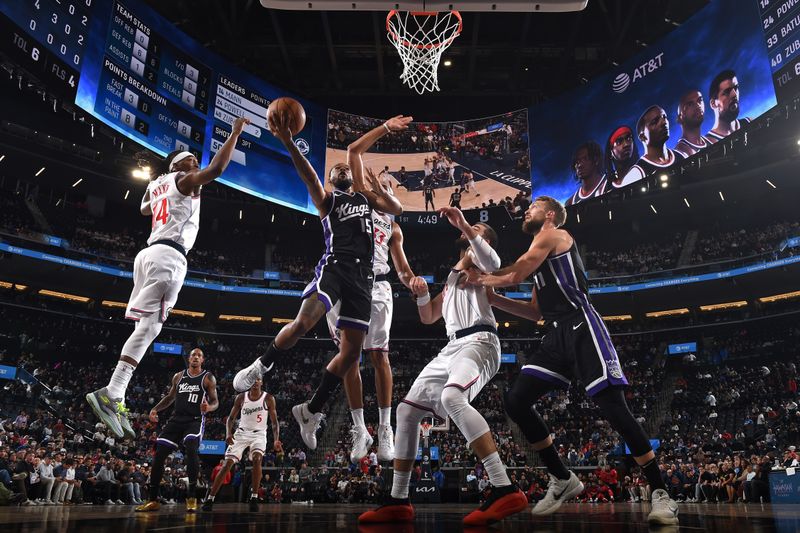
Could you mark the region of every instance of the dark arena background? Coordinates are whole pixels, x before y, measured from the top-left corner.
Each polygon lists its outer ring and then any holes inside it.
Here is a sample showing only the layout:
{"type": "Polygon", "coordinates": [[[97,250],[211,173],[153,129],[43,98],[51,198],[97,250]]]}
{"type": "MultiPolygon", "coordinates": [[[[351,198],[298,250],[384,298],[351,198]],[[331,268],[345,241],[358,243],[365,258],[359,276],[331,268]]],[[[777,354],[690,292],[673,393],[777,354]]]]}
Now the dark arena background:
{"type": "Polygon", "coordinates": [[[3,0],[0,4],[0,525],[1,531],[465,531],[800,531],[800,414],[798,390],[800,355],[800,2],[785,0],[302,1],[298,0],[3,0]],[[301,131],[283,139],[290,115],[271,103],[290,96],[306,111],[301,131]],[[321,313],[340,300],[338,346],[321,313]],[[478,258],[491,244],[504,270],[478,258]],[[464,232],[470,250],[461,263],[456,240],[464,232]],[[349,176],[359,194],[340,191],[349,176]]]}

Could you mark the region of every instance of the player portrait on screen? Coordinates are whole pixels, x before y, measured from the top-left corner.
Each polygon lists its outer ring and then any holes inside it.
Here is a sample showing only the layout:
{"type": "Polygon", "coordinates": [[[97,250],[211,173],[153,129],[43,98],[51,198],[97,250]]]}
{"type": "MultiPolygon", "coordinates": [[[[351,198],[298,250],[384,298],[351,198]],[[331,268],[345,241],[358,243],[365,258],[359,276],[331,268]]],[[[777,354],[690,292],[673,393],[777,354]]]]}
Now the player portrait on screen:
{"type": "Polygon", "coordinates": [[[579,183],[579,187],[567,201],[565,205],[573,205],[587,199],[599,196],[603,192],[604,188],[605,178],[603,170],[603,151],[599,144],[593,141],[588,141],[577,147],[573,155],[572,162],[572,167],[576,179],[579,183]]]}
{"type": "Polygon", "coordinates": [[[702,94],[699,89],[693,88],[684,93],[680,100],[677,111],[677,123],[682,127],[682,135],[675,147],[675,151],[679,152],[684,156],[688,157],[711,145],[715,142],[700,133],[700,129],[703,123],[705,116],[705,103],[702,94]]]}
{"type": "Polygon", "coordinates": [[[683,155],[668,148],[666,143],[670,136],[669,123],[665,110],[657,105],[653,105],[646,109],[637,122],[637,135],[643,145],[645,153],[631,168],[622,181],[622,186],[634,183],[656,172],[663,171],[668,171],[677,166],[685,159],[683,155]]]}
{"type": "Polygon", "coordinates": [[[715,114],[716,120],[713,128],[707,133],[707,137],[715,142],[721,140],[751,121],[749,117],[738,118],[740,110],[740,89],[738,79],[735,71],[728,69],[721,72],[712,80],[709,90],[709,103],[715,114]]]}
{"type": "Polygon", "coordinates": [[[604,157],[605,178],[604,183],[604,188],[599,194],[603,194],[622,187],[623,180],[629,170],[639,160],[639,152],[634,137],[633,130],[624,124],[614,129],[606,141],[604,157]]]}

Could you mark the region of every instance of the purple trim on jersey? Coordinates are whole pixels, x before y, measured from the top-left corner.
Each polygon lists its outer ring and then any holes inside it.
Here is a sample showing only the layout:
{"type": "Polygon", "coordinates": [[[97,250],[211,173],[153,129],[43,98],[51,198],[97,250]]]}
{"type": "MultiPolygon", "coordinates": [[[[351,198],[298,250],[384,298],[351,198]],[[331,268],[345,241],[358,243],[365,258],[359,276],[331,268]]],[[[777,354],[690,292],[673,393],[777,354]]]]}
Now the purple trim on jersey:
{"type": "Polygon", "coordinates": [[[317,284],[318,280],[315,279],[301,297],[301,299],[305,299],[309,298],[312,294],[316,294],[318,300],[323,303],[326,309],[326,313],[330,311],[332,307],[332,303],[326,296],[319,292],[317,284]]]}
{"type": "Polygon", "coordinates": [[[195,439],[202,440],[202,437],[204,433],[205,423],[206,418],[204,414],[201,419],[201,424],[200,429],[198,434],[190,434],[185,436],[183,440],[184,444],[187,440],[191,439],[195,439]]]}
{"type": "Polygon", "coordinates": [[[600,353],[597,355],[603,359],[601,363],[606,372],[606,378],[602,381],[587,389],[587,393],[591,395],[595,394],[609,385],[629,385],[622,371],[618,356],[607,329],[601,318],[589,301],[585,293],[579,289],[576,274],[574,270],[570,255],[561,255],[554,261],[555,271],[566,293],[572,293],[568,298],[577,302],[587,320],[587,325],[600,353]],[[610,371],[618,370],[619,377],[613,376],[610,371]]]}
{"type": "Polygon", "coordinates": [[[354,321],[341,317],[337,319],[336,326],[339,329],[347,328],[348,329],[355,329],[364,331],[368,331],[369,325],[354,321]]]}
{"type": "Polygon", "coordinates": [[[156,442],[159,443],[171,446],[175,448],[179,448],[179,445],[167,439],[162,438],[158,437],[156,442]]]}
{"type": "Polygon", "coordinates": [[[520,372],[525,375],[530,375],[543,380],[554,384],[561,388],[566,389],[570,388],[570,384],[565,382],[557,377],[527,366],[524,366],[520,372]]]}

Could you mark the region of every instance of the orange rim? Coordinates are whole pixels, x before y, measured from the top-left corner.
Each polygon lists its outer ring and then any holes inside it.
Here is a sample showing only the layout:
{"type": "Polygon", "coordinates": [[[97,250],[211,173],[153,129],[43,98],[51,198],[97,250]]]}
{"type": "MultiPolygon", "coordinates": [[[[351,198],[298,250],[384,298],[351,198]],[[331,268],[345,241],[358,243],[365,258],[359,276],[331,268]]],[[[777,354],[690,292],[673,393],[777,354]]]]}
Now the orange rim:
{"type": "MultiPolygon", "coordinates": [[[[421,49],[428,49],[437,48],[451,44],[456,37],[462,32],[463,26],[463,21],[459,11],[451,11],[450,13],[458,19],[458,28],[452,37],[440,43],[420,44],[415,44],[399,37],[392,29],[390,24],[391,18],[399,14],[399,10],[392,10],[387,14],[386,25],[387,31],[393,41],[405,47],[421,49]]],[[[416,11],[408,13],[413,17],[421,16],[437,16],[439,12],[416,11]]]]}

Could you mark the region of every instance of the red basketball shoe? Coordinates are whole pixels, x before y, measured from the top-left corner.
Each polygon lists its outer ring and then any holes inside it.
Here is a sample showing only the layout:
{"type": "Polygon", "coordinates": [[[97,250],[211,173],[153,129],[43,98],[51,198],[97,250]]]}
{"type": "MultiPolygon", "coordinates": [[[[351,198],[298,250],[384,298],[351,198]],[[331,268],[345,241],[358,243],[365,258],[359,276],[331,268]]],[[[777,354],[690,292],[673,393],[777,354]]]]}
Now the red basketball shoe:
{"type": "Polygon", "coordinates": [[[511,515],[525,510],[528,506],[528,502],[526,496],[514,484],[509,486],[497,488],[493,487],[489,496],[480,508],[467,515],[463,520],[463,526],[485,526],[501,520],[511,515]]]}

